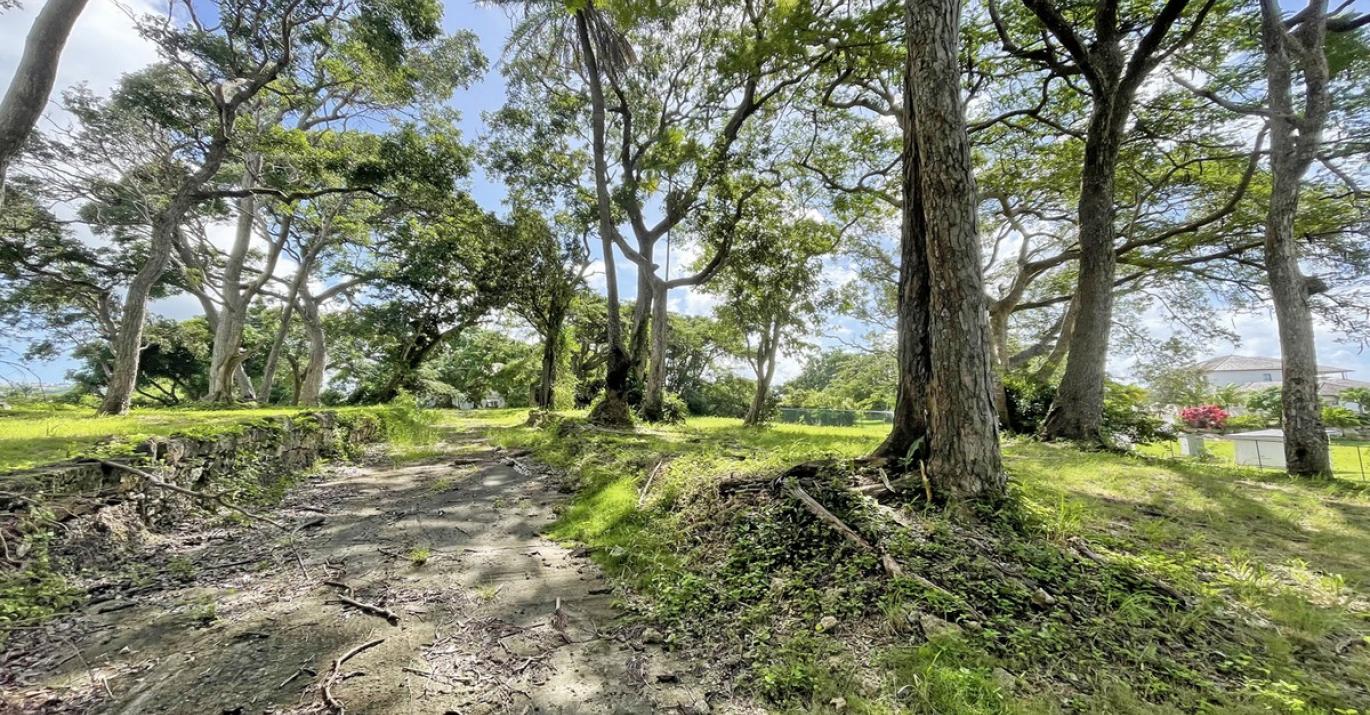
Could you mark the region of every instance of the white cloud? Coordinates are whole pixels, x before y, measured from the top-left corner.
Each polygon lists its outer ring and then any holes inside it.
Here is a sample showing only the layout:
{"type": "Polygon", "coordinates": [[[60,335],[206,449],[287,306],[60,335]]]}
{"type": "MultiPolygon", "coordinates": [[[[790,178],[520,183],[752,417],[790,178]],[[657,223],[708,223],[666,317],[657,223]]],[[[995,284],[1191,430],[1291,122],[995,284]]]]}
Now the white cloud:
{"type": "Polygon", "coordinates": [[[721,298],[696,286],[679,289],[675,289],[668,298],[668,309],[673,312],[688,315],[711,315],[716,307],[721,303],[721,298]]]}
{"type": "MultiPolygon", "coordinates": [[[[1199,359],[1231,354],[1279,358],[1282,352],[1278,335],[1278,326],[1272,310],[1255,311],[1220,311],[1215,319],[1238,336],[1238,341],[1216,341],[1203,347],[1199,352],[1199,359]]],[[[1332,326],[1315,320],[1315,346],[1320,364],[1345,368],[1354,372],[1353,378],[1370,380],[1370,356],[1356,346],[1338,341],[1342,336],[1332,326]]],[[[1172,317],[1159,307],[1153,306],[1142,319],[1143,326],[1155,337],[1164,339],[1175,334],[1172,317]]],[[[1116,355],[1111,357],[1109,364],[1110,372],[1125,379],[1135,379],[1134,371],[1137,361],[1135,357],[1116,355]]]]}
{"type": "MultiPolygon", "coordinates": [[[[74,26],[62,54],[51,100],[60,100],[63,91],[85,81],[97,93],[107,93],[124,74],[141,68],[157,60],[156,47],[138,34],[131,16],[157,12],[154,6],[144,0],[136,0],[122,5],[111,0],[91,0],[74,26]]],[[[21,9],[7,11],[0,19],[0,78],[8,85],[15,73],[29,28],[43,5],[42,0],[27,0],[21,9]]],[[[45,122],[64,123],[59,111],[51,104],[45,115],[45,122]]]]}

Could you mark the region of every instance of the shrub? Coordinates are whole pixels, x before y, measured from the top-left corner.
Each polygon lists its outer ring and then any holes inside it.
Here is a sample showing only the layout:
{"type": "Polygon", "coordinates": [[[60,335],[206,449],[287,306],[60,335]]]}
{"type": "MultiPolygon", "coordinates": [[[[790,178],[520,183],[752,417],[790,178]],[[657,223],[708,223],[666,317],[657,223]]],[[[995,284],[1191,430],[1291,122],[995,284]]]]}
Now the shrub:
{"type": "Polygon", "coordinates": [[[1146,391],[1140,387],[1113,382],[1109,382],[1106,386],[1104,405],[1103,428],[1105,432],[1128,440],[1135,443],[1159,441],[1171,437],[1163,420],[1149,412],[1146,391]]]}
{"type": "Polygon", "coordinates": [[[1254,413],[1265,415],[1269,421],[1279,421],[1282,417],[1282,389],[1278,385],[1257,391],[1246,399],[1246,408],[1254,413]]]}
{"type": "Polygon", "coordinates": [[[1256,430],[1264,428],[1267,423],[1265,416],[1254,414],[1237,416],[1230,416],[1227,421],[1226,428],[1232,430],[1256,430]]]}
{"type": "Polygon", "coordinates": [[[1229,417],[1228,413],[1220,406],[1213,404],[1194,406],[1183,408],[1180,413],[1180,419],[1187,426],[1194,429],[1220,430],[1225,428],[1229,417]]]}
{"type": "Polygon", "coordinates": [[[1348,408],[1337,406],[1327,406],[1322,408],[1322,419],[1325,425],[1329,427],[1341,428],[1354,427],[1359,425],[1361,421],[1360,417],[1354,412],[1348,408]]]}
{"type": "Polygon", "coordinates": [[[657,422],[672,424],[684,423],[689,412],[688,406],[680,396],[674,393],[666,392],[663,396],[660,414],[655,416],[657,422]]]}
{"type": "Polygon", "coordinates": [[[1015,433],[1028,435],[1037,433],[1046,416],[1054,396],[1055,388],[1052,384],[1017,374],[1004,375],[1004,388],[1007,395],[1008,409],[1009,414],[1003,418],[1005,429],[1015,433]]]}

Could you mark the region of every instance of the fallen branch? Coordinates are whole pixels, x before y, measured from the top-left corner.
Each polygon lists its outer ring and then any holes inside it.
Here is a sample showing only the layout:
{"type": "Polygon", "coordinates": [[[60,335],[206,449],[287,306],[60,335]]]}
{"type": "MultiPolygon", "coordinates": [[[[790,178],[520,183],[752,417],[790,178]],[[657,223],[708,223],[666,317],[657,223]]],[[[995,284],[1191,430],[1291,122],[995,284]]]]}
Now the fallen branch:
{"type": "Polygon", "coordinates": [[[338,658],[334,659],[330,673],[322,685],[322,696],[325,704],[334,715],[345,715],[345,707],[331,694],[331,687],[340,674],[341,666],[352,658],[361,653],[384,642],[385,638],[379,638],[368,642],[354,648],[338,658]]]}
{"type": "MultiPolygon", "coordinates": [[[[789,482],[788,488],[792,496],[798,499],[807,509],[821,520],[833,527],[849,541],[865,551],[877,555],[882,567],[891,578],[900,577],[908,578],[928,590],[940,593],[957,601],[963,601],[949,591],[917,573],[906,573],[892,555],[876,547],[833,514],[795,482],[789,482]]],[[[978,611],[966,604],[972,612],[978,615],[978,611]]]]}
{"type": "Polygon", "coordinates": [[[719,494],[724,495],[734,492],[768,489],[776,479],[770,476],[746,476],[742,477],[730,477],[718,481],[716,486],[719,494]]]}
{"type": "Polygon", "coordinates": [[[637,508],[641,509],[650,491],[652,485],[657,476],[662,472],[670,460],[664,457],[659,459],[649,475],[639,494],[637,508]]]}
{"type": "Polygon", "coordinates": [[[343,604],[355,608],[368,614],[383,618],[393,626],[398,626],[400,621],[399,615],[388,609],[372,604],[357,600],[345,595],[338,595],[338,601],[343,604]]]}
{"type": "Polygon", "coordinates": [[[790,481],[787,485],[787,490],[813,514],[837,531],[847,540],[862,550],[878,556],[882,566],[891,577],[903,576],[903,570],[890,554],[877,549],[869,542],[815,499],[795,481],[790,481]]]}
{"type": "Polygon", "coordinates": [[[292,530],[292,534],[297,533],[305,529],[318,527],[322,525],[326,522],[326,518],[323,516],[316,516],[303,521],[292,530]]]}
{"type": "Polygon", "coordinates": [[[237,512],[250,519],[268,524],[284,531],[290,531],[287,527],[279,522],[246,509],[235,504],[226,499],[223,494],[210,494],[181,487],[164,481],[150,473],[126,464],[100,459],[99,463],[107,467],[125,471],[143,479],[151,486],[205,501],[216,503],[237,512]]]}

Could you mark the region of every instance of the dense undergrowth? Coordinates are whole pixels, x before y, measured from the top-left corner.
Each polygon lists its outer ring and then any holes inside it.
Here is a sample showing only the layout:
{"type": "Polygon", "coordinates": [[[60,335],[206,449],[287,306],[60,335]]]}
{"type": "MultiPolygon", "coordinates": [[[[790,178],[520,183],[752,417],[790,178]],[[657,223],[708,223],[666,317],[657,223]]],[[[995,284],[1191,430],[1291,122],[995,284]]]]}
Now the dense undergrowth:
{"type": "Polygon", "coordinates": [[[750,474],[776,474],[799,461],[864,455],[883,435],[883,425],[847,428],[787,425],[752,431],[731,420],[694,419],[687,426],[620,432],[596,430],[571,417],[538,429],[504,426],[489,431],[500,445],[525,448],[577,478],[580,491],[555,528],[554,536],[590,544],[601,564],[633,585],[634,604],[678,646],[703,652],[781,710],[877,712],[1367,712],[1370,677],[1370,496],[1347,482],[1302,483],[1255,472],[1096,453],[1021,441],[1006,445],[1015,493],[1010,507],[974,525],[922,507],[915,498],[900,509],[903,527],[846,488],[851,475],[840,463],[809,487],[821,502],[927,582],[885,576],[872,555],[853,548],[777,489],[761,489],[719,496],[717,482],[750,474]]]}

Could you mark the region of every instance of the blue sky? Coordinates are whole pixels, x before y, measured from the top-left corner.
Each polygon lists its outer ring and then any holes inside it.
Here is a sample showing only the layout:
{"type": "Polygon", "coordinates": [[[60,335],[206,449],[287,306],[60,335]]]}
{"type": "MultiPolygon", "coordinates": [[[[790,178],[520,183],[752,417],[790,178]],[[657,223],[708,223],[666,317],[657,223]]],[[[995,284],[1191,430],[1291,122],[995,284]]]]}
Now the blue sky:
{"type": "MultiPolygon", "coordinates": [[[[148,0],[92,0],[76,27],[64,53],[54,96],[59,96],[62,89],[84,81],[97,91],[107,91],[121,75],[155,61],[155,52],[133,29],[126,11],[152,12],[165,6],[148,0]]],[[[504,86],[497,64],[512,21],[504,9],[466,0],[453,0],[448,3],[444,26],[449,30],[464,29],[475,31],[492,67],[480,81],[456,94],[451,104],[461,112],[463,133],[472,142],[483,133],[483,113],[499,108],[504,99],[504,86]]],[[[1273,317],[1268,310],[1256,313],[1224,315],[1220,318],[1242,336],[1242,345],[1216,344],[1201,347],[1205,356],[1238,351],[1244,354],[1278,356],[1279,352],[1273,317]]],[[[27,0],[23,9],[0,14],[0,82],[10,81],[28,28],[42,0],[27,0]]],[[[1370,379],[1370,357],[1353,345],[1338,343],[1335,335],[1325,331],[1319,335],[1319,352],[1323,363],[1355,369],[1357,378],[1370,379]]],[[[479,202],[490,210],[503,210],[504,189],[477,170],[468,187],[479,202]]],[[[710,312],[715,300],[705,292],[681,291],[671,297],[672,310],[699,314],[710,312]]],[[[198,302],[184,296],[156,302],[152,310],[168,317],[184,318],[199,314],[198,302]]],[[[24,366],[47,383],[60,382],[72,363],[66,359],[24,366]]],[[[630,262],[618,260],[621,293],[630,298],[635,294],[636,277],[630,262]]],[[[820,342],[836,342],[831,334],[844,333],[848,341],[861,330],[848,322],[834,321],[820,342]]],[[[1158,311],[1143,318],[1153,333],[1164,336],[1171,330],[1169,319],[1158,311]]],[[[778,368],[781,380],[795,375],[801,362],[797,356],[788,356],[778,368]]],[[[1110,372],[1126,377],[1132,365],[1126,358],[1111,360],[1110,372]]],[[[0,378],[25,379],[24,372],[0,365],[0,378]]],[[[44,122],[61,123],[65,119],[55,108],[50,110],[44,122]]],[[[0,327],[0,348],[14,345],[14,336],[6,336],[0,327]]],[[[676,266],[690,259],[689,252],[677,249],[676,266]]],[[[844,273],[843,266],[835,263],[829,269],[834,278],[844,273]]],[[[1370,0],[1356,0],[1355,7],[1370,12],[1370,0]]],[[[603,277],[592,278],[592,285],[603,290],[603,277]]]]}

